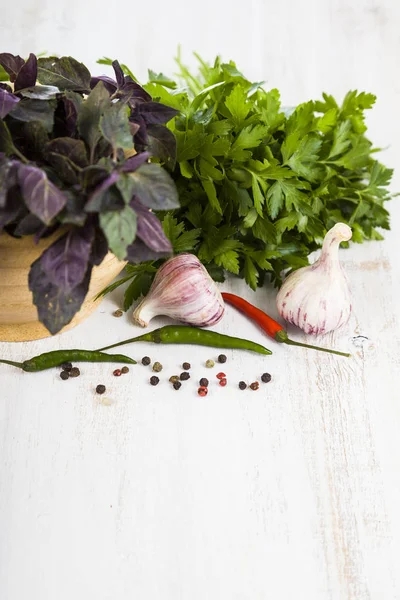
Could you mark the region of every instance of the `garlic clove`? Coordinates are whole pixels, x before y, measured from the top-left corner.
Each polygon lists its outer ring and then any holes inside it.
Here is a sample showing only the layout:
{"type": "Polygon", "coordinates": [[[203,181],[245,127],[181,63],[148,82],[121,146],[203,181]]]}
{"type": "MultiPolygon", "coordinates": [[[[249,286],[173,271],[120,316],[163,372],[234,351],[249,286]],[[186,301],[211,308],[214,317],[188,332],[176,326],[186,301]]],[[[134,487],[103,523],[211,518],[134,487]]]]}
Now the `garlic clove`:
{"type": "Polygon", "coordinates": [[[337,223],[326,235],[324,240],[320,258],[312,265],[297,270],[286,279],[277,295],[277,306],[279,314],[287,321],[299,327],[308,334],[325,334],[342,326],[348,321],[352,309],[350,292],[346,278],[339,261],[338,249],[341,242],[351,240],[352,233],[350,227],[343,223],[337,223]]]}
{"type": "Polygon", "coordinates": [[[208,273],[206,269],[195,255],[185,253],[172,258],[165,262],[158,271],[148,294],[135,309],[133,315],[133,320],[143,327],[147,326],[152,318],[159,315],[164,315],[194,326],[204,327],[214,325],[219,322],[224,313],[225,306],[219,289],[208,273]]]}

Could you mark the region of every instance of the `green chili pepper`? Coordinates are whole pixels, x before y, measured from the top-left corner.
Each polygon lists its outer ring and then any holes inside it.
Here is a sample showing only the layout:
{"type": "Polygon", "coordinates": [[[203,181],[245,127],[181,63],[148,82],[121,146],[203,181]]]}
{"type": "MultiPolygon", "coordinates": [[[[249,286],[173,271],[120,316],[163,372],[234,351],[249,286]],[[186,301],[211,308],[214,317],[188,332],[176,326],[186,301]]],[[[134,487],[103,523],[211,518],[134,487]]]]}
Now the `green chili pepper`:
{"type": "Polygon", "coordinates": [[[128,339],[118,343],[103,348],[98,351],[107,350],[118,346],[140,341],[143,341],[166,344],[190,344],[207,346],[219,348],[238,349],[247,350],[266,355],[272,354],[272,352],[263,346],[251,341],[221,334],[211,331],[193,327],[183,326],[166,326],[137,337],[128,339]]]}
{"type": "Polygon", "coordinates": [[[0,359],[0,363],[11,365],[21,369],[27,372],[36,372],[41,371],[62,365],[65,362],[112,362],[132,364],[136,364],[136,361],[124,355],[117,354],[111,355],[98,351],[76,350],[59,350],[42,354],[20,363],[4,359],[0,359]]]}

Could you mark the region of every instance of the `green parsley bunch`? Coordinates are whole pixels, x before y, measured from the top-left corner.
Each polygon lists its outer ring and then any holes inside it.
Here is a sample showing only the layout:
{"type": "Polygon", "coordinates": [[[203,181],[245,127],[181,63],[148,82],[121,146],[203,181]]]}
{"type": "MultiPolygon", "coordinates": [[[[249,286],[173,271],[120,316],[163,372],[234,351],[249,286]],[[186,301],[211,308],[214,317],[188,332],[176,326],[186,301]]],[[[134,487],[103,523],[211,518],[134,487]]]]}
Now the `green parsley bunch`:
{"type": "MultiPolygon", "coordinates": [[[[176,252],[189,251],[196,253],[216,280],[224,281],[225,271],[243,277],[252,289],[262,285],[267,274],[279,286],[282,271],[306,265],[310,253],[320,247],[326,231],[339,221],[352,226],[354,242],[383,239],[377,228],[389,229],[389,216],[384,204],[391,197],[387,187],[393,173],[374,158],[376,150],[366,136],[365,110],[372,107],[376,99],[372,94],[350,91],[339,105],[331,95],[323,94],[323,100],[306,102],[289,111],[282,110],[278,89],[264,90],[262,82],[252,83],[239,72],[233,62],[223,64],[219,58],[210,66],[200,60],[200,74],[194,75],[178,60],[181,87],[167,77],[151,72],[151,80],[144,88],[154,99],[179,111],[179,115],[167,125],[177,139],[176,165],[169,163],[179,194],[181,207],[163,216],[163,227],[176,252]]],[[[140,265],[140,272],[146,271],[146,265],[140,265]]]]}

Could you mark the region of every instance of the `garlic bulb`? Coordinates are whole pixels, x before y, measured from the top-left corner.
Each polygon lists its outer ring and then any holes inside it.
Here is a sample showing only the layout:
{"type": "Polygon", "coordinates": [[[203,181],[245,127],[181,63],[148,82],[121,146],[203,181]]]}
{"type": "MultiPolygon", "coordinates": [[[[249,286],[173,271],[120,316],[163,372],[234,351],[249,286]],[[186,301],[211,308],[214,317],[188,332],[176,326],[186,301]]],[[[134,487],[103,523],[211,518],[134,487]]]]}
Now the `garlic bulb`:
{"type": "Polygon", "coordinates": [[[170,259],[162,265],[158,271],[148,294],[133,312],[133,320],[145,328],[150,320],[157,315],[165,315],[194,326],[210,326],[219,322],[224,313],[224,303],[220,292],[215,283],[197,257],[191,254],[181,254],[170,259]]]}
{"type": "Polygon", "coordinates": [[[351,311],[351,299],[345,275],[341,267],[338,254],[339,244],[343,241],[348,241],[352,235],[351,227],[342,223],[338,223],[326,234],[323,244],[321,256],[313,265],[301,268],[290,275],[281,287],[277,296],[277,306],[279,314],[287,321],[297,326],[307,333],[316,335],[327,333],[340,327],[348,321],[351,311]]]}

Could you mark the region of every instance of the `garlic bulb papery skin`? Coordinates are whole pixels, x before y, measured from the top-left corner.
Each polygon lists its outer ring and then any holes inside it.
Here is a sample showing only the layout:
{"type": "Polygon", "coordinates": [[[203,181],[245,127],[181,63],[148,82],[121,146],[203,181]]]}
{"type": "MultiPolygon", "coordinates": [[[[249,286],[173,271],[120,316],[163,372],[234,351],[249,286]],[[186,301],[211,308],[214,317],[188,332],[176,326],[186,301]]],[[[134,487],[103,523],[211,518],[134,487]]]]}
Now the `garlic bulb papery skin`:
{"type": "Polygon", "coordinates": [[[133,316],[134,321],[143,327],[147,326],[152,318],[158,315],[164,315],[194,326],[204,327],[214,325],[219,322],[223,315],[225,308],[223,299],[217,286],[197,257],[191,254],[184,253],[172,258],[163,264],[158,271],[148,294],[134,311],[133,316]]]}
{"type": "Polygon", "coordinates": [[[341,242],[350,240],[352,235],[351,227],[342,223],[338,223],[328,231],[325,237],[320,258],[313,265],[301,268],[290,275],[283,284],[277,296],[277,305],[278,311],[282,318],[302,329],[305,333],[317,335],[327,333],[340,327],[348,321],[352,309],[350,292],[348,287],[347,280],[339,261],[339,246],[341,242]]]}

